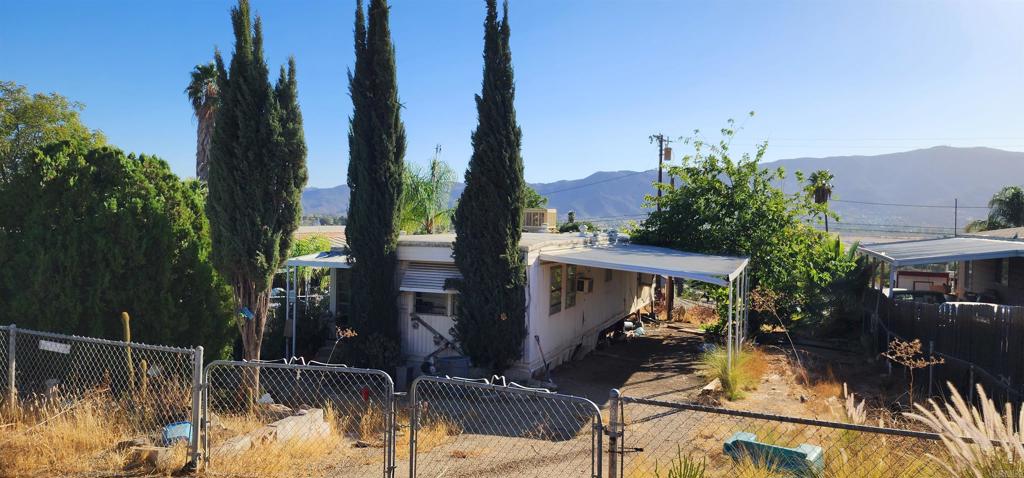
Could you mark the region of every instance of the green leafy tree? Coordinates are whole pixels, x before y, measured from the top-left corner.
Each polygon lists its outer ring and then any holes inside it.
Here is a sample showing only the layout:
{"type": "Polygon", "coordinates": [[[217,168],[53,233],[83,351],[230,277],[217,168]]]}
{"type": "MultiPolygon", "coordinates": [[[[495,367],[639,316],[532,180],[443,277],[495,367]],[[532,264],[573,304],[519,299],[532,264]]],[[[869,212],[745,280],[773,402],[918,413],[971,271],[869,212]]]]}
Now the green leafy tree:
{"type": "Polygon", "coordinates": [[[48,143],[63,140],[79,140],[91,145],[101,145],[105,143],[105,137],[99,131],[90,129],[80,122],[79,112],[84,108],[81,103],[73,102],[56,93],[44,94],[29,94],[27,87],[8,81],[0,81],[0,185],[6,183],[18,170],[22,163],[34,157],[34,150],[48,143]]]}
{"type": "Polygon", "coordinates": [[[185,92],[192,106],[194,115],[197,121],[196,176],[200,180],[204,182],[208,180],[210,145],[212,139],[215,116],[219,100],[217,84],[217,68],[215,63],[211,62],[206,64],[197,65],[190,74],[190,81],[185,92]]]}
{"type": "Polygon", "coordinates": [[[539,194],[534,188],[529,185],[524,183],[524,204],[526,208],[546,208],[548,203],[548,198],[539,194]]]}
{"type": "Polygon", "coordinates": [[[405,170],[401,214],[401,229],[410,233],[432,234],[449,230],[454,210],[450,205],[451,193],[455,180],[455,172],[448,164],[434,157],[427,170],[410,164],[405,170]]]}
{"type": "MultiPolygon", "coordinates": [[[[285,260],[301,215],[300,195],[307,178],[301,117],[296,100],[295,62],[290,60],[287,72],[273,89],[270,84],[264,56],[261,19],[251,20],[248,0],[241,0],[231,12],[235,43],[229,71],[219,53],[215,54],[220,102],[216,113],[209,166],[209,194],[207,212],[211,223],[214,264],[233,290],[236,306],[249,310],[237,323],[242,337],[243,359],[260,359],[261,342],[266,323],[272,276],[285,260]]],[[[249,382],[247,389],[254,392],[256,383],[249,382]]]]}
{"type": "Polygon", "coordinates": [[[751,258],[751,285],[771,290],[779,294],[784,303],[779,306],[780,315],[788,317],[806,303],[810,294],[817,293],[808,287],[816,264],[811,263],[810,254],[824,238],[823,234],[808,226],[803,220],[815,207],[806,194],[787,195],[773,185],[780,183],[784,177],[783,169],[763,168],[760,164],[768,144],[761,143],[753,155],[745,153],[735,160],[730,151],[730,143],[735,133],[732,120],[723,131],[723,138],[716,144],[709,144],[701,140],[688,140],[695,152],[682,158],[682,164],[669,167],[669,174],[678,179],[674,189],[662,184],[663,197],[647,197],[651,205],[660,205],[660,211],[653,212],[633,234],[634,241],[693,252],[747,256],[751,258]]]}
{"type": "Polygon", "coordinates": [[[355,68],[349,75],[349,88],[354,110],[350,119],[348,184],[351,192],[346,228],[349,256],[353,259],[350,324],[365,341],[376,335],[381,337],[373,339],[396,342],[399,338],[398,319],[397,246],[403,190],[404,158],[406,143],[404,125],[401,121],[394,48],[389,27],[389,9],[385,0],[371,0],[366,19],[361,1],[357,1],[355,20],[355,68]]]}
{"type": "Polygon", "coordinates": [[[517,123],[514,105],[514,79],[509,41],[508,4],[504,4],[503,19],[498,22],[496,0],[488,0],[484,30],[484,63],[482,93],[476,96],[479,124],[472,136],[473,152],[465,178],[466,185],[455,214],[456,241],[454,245],[455,262],[462,275],[455,330],[461,348],[477,366],[501,372],[520,357],[525,336],[525,268],[519,248],[526,184],[523,177],[523,164],[521,154],[521,131],[517,123]]]}
{"type": "Polygon", "coordinates": [[[232,311],[230,290],[214,271],[210,259],[209,225],[204,214],[205,193],[201,182],[179,180],[164,161],[152,156],[128,156],[112,147],[92,147],[88,142],[68,141],[48,144],[25,163],[0,192],[0,274],[0,322],[15,322],[20,326],[58,332],[121,339],[120,312],[128,312],[132,318],[134,341],[184,346],[201,345],[215,355],[231,343],[232,311]]]}
{"type": "Polygon", "coordinates": [[[990,209],[986,220],[972,221],[967,227],[967,231],[981,231],[1014,227],[1024,227],[1024,188],[1017,186],[1006,186],[992,196],[988,204],[990,209]]]}

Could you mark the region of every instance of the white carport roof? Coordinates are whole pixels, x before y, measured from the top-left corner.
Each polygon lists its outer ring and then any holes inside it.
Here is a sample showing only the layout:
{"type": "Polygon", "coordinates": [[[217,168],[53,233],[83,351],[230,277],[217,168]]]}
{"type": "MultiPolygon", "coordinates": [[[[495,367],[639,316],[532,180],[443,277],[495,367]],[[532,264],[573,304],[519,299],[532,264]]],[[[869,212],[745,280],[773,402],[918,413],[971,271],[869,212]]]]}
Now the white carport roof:
{"type": "Polygon", "coordinates": [[[652,246],[630,244],[600,247],[582,247],[545,252],[541,252],[539,256],[541,260],[561,263],[651,274],[701,281],[722,286],[727,285],[739,275],[749,262],[749,258],[699,254],[652,246]]]}
{"type": "Polygon", "coordinates": [[[320,267],[327,268],[350,268],[351,266],[346,255],[340,251],[333,251],[313,253],[288,259],[285,263],[286,266],[320,267]]]}
{"type": "Polygon", "coordinates": [[[963,261],[1006,258],[1011,257],[1024,257],[1024,242],[1012,240],[986,239],[975,237],[952,237],[954,238],[933,239],[864,245],[859,248],[861,252],[897,267],[904,266],[963,261]]]}

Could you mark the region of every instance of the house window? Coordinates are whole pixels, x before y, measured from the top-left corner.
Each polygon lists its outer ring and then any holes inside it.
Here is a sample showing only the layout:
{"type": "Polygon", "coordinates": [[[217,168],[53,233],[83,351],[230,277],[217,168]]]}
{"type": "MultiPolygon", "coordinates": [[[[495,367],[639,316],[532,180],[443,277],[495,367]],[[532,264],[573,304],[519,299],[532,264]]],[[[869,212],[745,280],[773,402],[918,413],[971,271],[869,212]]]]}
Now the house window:
{"type": "Polygon", "coordinates": [[[562,291],[563,287],[562,280],[562,265],[551,267],[550,289],[549,308],[549,315],[555,314],[561,312],[562,300],[562,291]]]}
{"type": "Polygon", "coordinates": [[[613,270],[611,269],[605,269],[604,272],[604,282],[609,282],[612,280],[613,276],[613,270]]]}
{"type": "Polygon", "coordinates": [[[566,309],[576,306],[577,280],[577,266],[573,265],[567,265],[567,288],[565,296],[566,298],[566,309]]]}
{"type": "Polygon", "coordinates": [[[448,315],[448,298],[449,294],[416,292],[415,295],[415,304],[414,309],[416,313],[435,315],[448,315]]]}
{"type": "Polygon", "coordinates": [[[1003,258],[998,264],[997,271],[997,275],[996,280],[1004,286],[1009,286],[1009,258],[1003,258]]]}

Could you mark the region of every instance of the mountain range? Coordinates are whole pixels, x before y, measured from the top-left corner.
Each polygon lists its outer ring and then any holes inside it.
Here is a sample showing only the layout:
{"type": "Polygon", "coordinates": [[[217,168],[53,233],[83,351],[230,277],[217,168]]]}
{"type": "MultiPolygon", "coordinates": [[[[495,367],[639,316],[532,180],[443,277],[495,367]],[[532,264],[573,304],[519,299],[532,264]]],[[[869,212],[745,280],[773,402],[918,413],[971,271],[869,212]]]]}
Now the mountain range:
{"type": "MultiPolygon", "coordinates": [[[[795,192],[799,187],[792,172],[799,170],[806,173],[825,168],[834,174],[832,207],[840,216],[840,222],[831,226],[837,230],[895,233],[935,234],[952,232],[955,213],[957,226],[962,228],[972,219],[984,218],[987,212],[984,207],[993,194],[1003,186],[1024,184],[1024,153],[981,147],[964,148],[939,146],[930,148],[882,155],[787,159],[765,163],[765,167],[783,167],[787,177],[781,184],[785,192],[795,192]],[[954,200],[961,206],[954,211],[954,200]]],[[[642,207],[644,195],[653,192],[652,183],[657,180],[657,170],[643,171],[601,171],[580,179],[531,184],[537,192],[549,199],[548,207],[557,208],[561,219],[570,210],[575,211],[576,217],[604,224],[618,224],[642,218],[644,214],[642,207]]],[[[303,195],[304,214],[344,215],[348,206],[349,188],[345,185],[328,188],[308,188],[303,195]]],[[[453,189],[453,202],[462,192],[464,185],[458,182],[453,189]]]]}

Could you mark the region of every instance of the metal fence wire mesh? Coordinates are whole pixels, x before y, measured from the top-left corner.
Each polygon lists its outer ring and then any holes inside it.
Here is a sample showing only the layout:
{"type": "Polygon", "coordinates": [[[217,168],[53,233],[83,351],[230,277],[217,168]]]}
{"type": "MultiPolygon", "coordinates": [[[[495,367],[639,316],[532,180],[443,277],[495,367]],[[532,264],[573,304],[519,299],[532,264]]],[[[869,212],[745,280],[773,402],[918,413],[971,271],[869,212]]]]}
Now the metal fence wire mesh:
{"type": "Polygon", "coordinates": [[[617,454],[621,457],[620,476],[628,478],[666,476],[669,468],[684,460],[706,464],[706,476],[871,478],[882,477],[948,477],[948,473],[937,461],[946,457],[946,449],[936,434],[774,416],[687,404],[621,397],[620,412],[624,428],[617,454]]]}
{"type": "Polygon", "coordinates": [[[276,363],[218,361],[210,364],[206,370],[204,450],[207,458],[207,473],[234,476],[318,476],[371,477],[390,476],[394,465],[394,396],[392,379],[385,372],[337,366],[303,365],[276,363]]]}
{"type": "Polygon", "coordinates": [[[160,432],[165,424],[191,420],[193,377],[195,353],[192,349],[181,349],[58,335],[18,329],[16,333],[16,389],[22,403],[59,398],[65,400],[97,398],[123,411],[129,430],[142,433],[160,432]]]}
{"type": "Polygon", "coordinates": [[[422,377],[413,382],[410,400],[412,411],[410,454],[412,461],[410,465],[410,477],[469,477],[492,476],[542,477],[585,477],[600,476],[602,453],[602,428],[600,411],[594,403],[586,399],[539,390],[451,378],[422,377]]]}

